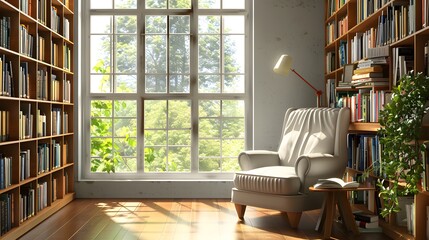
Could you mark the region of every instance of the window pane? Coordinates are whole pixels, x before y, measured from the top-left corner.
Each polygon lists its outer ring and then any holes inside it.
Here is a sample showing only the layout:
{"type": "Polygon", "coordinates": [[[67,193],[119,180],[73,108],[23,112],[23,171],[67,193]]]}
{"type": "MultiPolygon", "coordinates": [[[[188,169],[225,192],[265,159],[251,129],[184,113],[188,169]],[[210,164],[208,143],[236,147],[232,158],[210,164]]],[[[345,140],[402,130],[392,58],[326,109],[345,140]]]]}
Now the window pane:
{"type": "Polygon", "coordinates": [[[148,93],[165,93],[166,91],[166,76],[164,75],[146,75],[145,78],[145,92],[148,93]]]}
{"type": "Polygon", "coordinates": [[[137,42],[136,35],[116,35],[116,43],[115,50],[116,70],[115,68],[116,73],[137,73],[137,42]]]}
{"type": "Polygon", "coordinates": [[[119,161],[115,170],[116,173],[125,173],[136,172],[137,170],[137,160],[136,158],[122,157],[121,157],[119,161]]]}
{"type": "Polygon", "coordinates": [[[111,58],[110,60],[111,52],[111,40],[110,36],[106,35],[92,35],[91,38],[91,72],[94,73],[110,73],[111,69],[110,65],[111,63],[111,58]]]}
{"type": "Polygon", "coordinates": [[[199,143],[199,156],[202,157],[211,157],[209,156],[215,157],[220,156],[221,149],[220,144],[220,140],[200,140],[199,143]]]}
{"type": "Polygon", "coordinates": [[[199,122],[199,137],[202,138],[219,138],[220,136],[220,119],[200,119],[199,122]]]}
{"type": "Polygon", "coordinates": [[[220,73],[220,40],[218,35],[203,35],[199,36],[198,45],[198,67],[199,73],[220,73]]]}
{"type": "Polygon", "coordinates": [[[169,0],[169,9],[190,9],[191,7],[191,0],[169,0]]]}
{"type": "Polygon", "coordinates": [[[222,160],[219,158],[200,158],[199,161],[199,171],[202,172],[217,172],[221,171],[221,164],[222,160]]]}
{"type": "Polygon", "coordinates": [[[222,161],[222,171],[225,172],[235,172],[240,170],[240,168],[237,160],[237,156],[233,157],[227,158],[223,158],[222,161]]]}
{"type": "Polygon", "coordinates": [[[169,78],[170,89],[170,93],[189,93],[190,91],[190,76],[188,75],[170,75],[169,78]]]}
{"type": "Polygon", "coordinates": [[[244,48],[245,38],[244,40],[244,35],[231,35],[229,36],[224,36],[224,72],[227,73],[244,73],[244,67],[245,63],[244,59],[245,53],[244,48]]]}
{"type": "Polygon", "coordinates": [[[111,117],[112,115],[112,101],[108,100],[94,100],[92,101],[91,102],[91,117],[111,117]]]}
{"type": "Polygon", "coordinates": [[[171,16],[169,17],[170,25],[170,33],[178,33],[189,34],[190,32],[190,17],[188,16],[171,16]]]}
{"type": "Polygon", "coordinates": [[[115,16],[115,33],[136,33],[137,31],[137,18],[136,16],[132,16],[123,15],[119,16],[115,16]]]}
{"type": "Polygon", "coordinates": [[[106,158],[110,158],[112,157],[112,153],[111,149],[113,149],[112,144],[112,139],[110,138],[91,138],[91,156],[94,157],[100,157],[101,159],[106,158]],[[108,151],[106,153],[106,150],[110,150],[108,151]]]}
{"type": "Polygon", "coordinates": [[[190,44],[189,36],[179,35],[171,35],[169,40],[170,42],[170,49],[169,53],[170,59],[169,58],[170,63],[169,68],[170,73],[189,73],[190,71],[190,48],[189,44],[190,44]]]}
{"type": "Polygon", "coordinates": [[[191,102],[186,100],[172,100],[168,101],[169,106],[168,107],[168,124],[170,129],[176,129],[189,128],[190,130],[191,124],[191,102]]]}
{"type": "Polygon", "coordinates": [[[164,100],[145,100],[144,103],[144,128],[147,129],[166,129],[167,123],[166,118],[167,120],[167,108],[166,101],[164,100]]]}
{"type": "Polygon", "coordinates": [[[190,152],[190,147],[169,147],[168,156],[168,171],[171,172],[190,172],[191,161],[190,152]]]}
{"type": "MultiPolygon", "coordinates": [[[[244,138],[244,132],[245,134],[244,127],[244,118],[234,118],[230,119],[223,119],[222,124],[222,137],[225,138],[244,138]]],[[[245,148],[241,148],[242,151],[245,148]]]]}
{"type": "Polygon", "coordinates": [[[145,146],[166,145],[167,145],[167,131],[163,130],[145,130],[144,133],[145,146]]]}
{"type": "Polygon", "coordinates": [[[166,165],[167,159],[166,154],[167,152],[166,147],[146,147],[144,151],[145,151],[145,155],[144,159],[145,159],[144,171],[147,172],[163,172],[167,171],[167,167],[166,165]]]}
{"type": "Polygon", "coordinates": [[[220,16],[199,16],[198,19],[198,33],[201,34],[213,34],[220,33],[220,16]]]}
{"type": "Polygon", "coordinates": [[[137,120],[136,118],[132,119],[122,119],[118,118],[114,120],[115,137],[136,137],[137,135],[137,120]]]}
{"type": "Polygon", "coordinates": [[[230,33],[239,34],[243,34],[245,33],[244,29],[245,27],[244,16],[223,16],[223,33],[230,33]]]}
{"type": "Polygon", "coordinates": [[[146,2],[146,9],[166,9],[167,7],[167,0],[148,0],[144,1],[146,2]]]}
{"type": "Polygon", "coordinates": [[[115,92],[118,93],[136,93],[137,91],[137,76],[135,75],[119,75],[115,76],[115,92]]]}
{"type": "Polygon", "coordinates": [[[218,100],[201,100],[199,106],[199,117],[218,117],[221,115],[220,112],[220,101],[218,100]]]}
{"type": "Polygon", "coordinates": [[[90,30],[92,34],[107,33],[112,33],[112,16],[91,16],[91,30],[90,30]]]}
{"type": "Polygon", "coordinates": [[[145,21],[145,33],[167,33],[167,16],[146,16],[145,21]]]}
{"type": "Polygon", "coordinates": [[[223,101],[222,102],[222,115],[225,117],[244,117],[244,101],[242,100],[225,100],[223,101]]]}
{"type": "Polygon", "coordinates": [[[146,41],[145,58],[145,73],[167,73],[166,60],[166,51],[167,47],[166,40],[166,36],[162,35],[155,35],[151,36],[145,36],[146,41]]]}
{"type": "Polygon", "coordinates": [[[135,9],[137,8],[137,4],[136,0],[115,0],[115,9],[135,9]]]}
{"type": "Polygon", "coordinates": [[[227,75],[225,76],[224,77],[224,85],[223,92],[228,93],[244,93],[245,85],[245,80],[244,75],[227,75]]]}
{"type": "Polygon", "coordinates": [[[224,9],[244,9],[245,7],[245,1],[243,0],[224,0],[222,3],[223,6],[221,7],[224,9]]]}
{"type": "Polygon", "coordinates": [[[199,92],[202,93],[220,93],[220,76],[218,75],[200,75],[198,80],[199,88],[199,92]]]}
{"type": "Polygon", "coordinates": [[[91,118],[91,133],[90,131],[91,137],[107,137],[112,136],[112,121],[113,120],[109,119],[91,118]]]}
{"type": "Polygon", "coordinates": [[[91,75],[90,84],[91,85],[90,89],[91,93],[110,93],[111,91],[111,82],[110,75],[91,75]]]}
{"type": "Polygon", "coordinates": [[[136,138],[114,138],[114,149],[116,153],[120,156],[136,156],[137,154],[136,144],[136,138]]]}
{"type": "Polygon", "coordinates": [[[198,0],[198,8],[203,9],[220,9],[220,0],[198,0]]]}
{"type": "Polygon", "coordinates": [[[134,100],[118,100],[114,101],[114,116],[117,117],[136,117],[137,115],[137,102],[134,100]]]}
{"type": "Polygon", "coordinates": [[[168,133],[168,142],[169,146],[175,146],[173,145],[180,146],[190,146],[191,144],[191,134],[190,130],[169,130],[168,133]]]}
{"type": "Polygon", "coordinates": [[[222,152],[223,156],[231,157],[235,157],[235,158],[238,163],[237,159],[237,156],[243,151],[244,147],[244,140],[242,139],[232,139],[230,140],[223,140],[222,145],[222,152]]]}
{"type": "Polygon", "coordinates": [[[91,0],[90,8],[93,9],[112,9],[113,5],[112,0],[91,0]]]}

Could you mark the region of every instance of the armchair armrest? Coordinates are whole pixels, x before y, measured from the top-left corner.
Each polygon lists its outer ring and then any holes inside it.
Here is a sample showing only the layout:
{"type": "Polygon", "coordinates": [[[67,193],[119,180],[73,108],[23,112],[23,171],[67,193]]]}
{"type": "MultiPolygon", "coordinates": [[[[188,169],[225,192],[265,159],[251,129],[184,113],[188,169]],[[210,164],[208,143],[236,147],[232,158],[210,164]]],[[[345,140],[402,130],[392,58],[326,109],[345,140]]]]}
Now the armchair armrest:
{"type": "Polygon", "coordinates": [[[275,166],[279,165],[280,161],[279,157],[277,152],[261,150],[251,150],[249,151],[245,151],[240,153],[238,157],[239,164],[242,170],[249,170],[262,167],[271,166],[275,166]]]}
{"type": "Polygon", "coordinates": [[[295,164],[295,170],[302,183],[302,187],[301,191],[307,191],[309,186],[314,185],[318,179],[330,178],[335,177],[342,178],[346,167],[346,162],[342,160],[339,156],[335,156],[330,154],[314,153],[309,154],[305,155],[299,157],[295,164]]]}

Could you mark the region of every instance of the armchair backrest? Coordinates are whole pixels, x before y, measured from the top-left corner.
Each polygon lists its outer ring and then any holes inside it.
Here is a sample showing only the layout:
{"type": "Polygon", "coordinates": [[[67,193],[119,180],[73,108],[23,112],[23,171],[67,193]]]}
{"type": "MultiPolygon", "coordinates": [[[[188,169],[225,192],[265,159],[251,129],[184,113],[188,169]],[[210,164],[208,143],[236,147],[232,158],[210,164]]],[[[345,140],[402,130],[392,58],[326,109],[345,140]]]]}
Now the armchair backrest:
{"type": "Polygon", "coordinates": [[[348,130],[350,116],[348,108],[302,108],[299,109],[291,108],[286,111],[283,125],[282,136],[278,151],[281,165],[288,166],[294,166],[297,159],[302,155],[312,153],[319,153],[330,154],[340,156],[344,156],[342,159],[347,162],[346,153],[347,155],[346,138],[346,133],[348,130]]]}

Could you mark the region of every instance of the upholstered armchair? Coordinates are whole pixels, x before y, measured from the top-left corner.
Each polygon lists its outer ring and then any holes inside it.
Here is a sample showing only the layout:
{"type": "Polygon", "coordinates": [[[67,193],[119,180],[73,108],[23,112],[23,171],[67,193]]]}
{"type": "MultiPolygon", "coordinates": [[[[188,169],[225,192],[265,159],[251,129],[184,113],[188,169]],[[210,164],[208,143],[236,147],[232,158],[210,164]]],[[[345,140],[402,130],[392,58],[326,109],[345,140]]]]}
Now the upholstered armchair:
{"type": "Polygon", "coordinates": [[[309,108],[295,109],[291,108],[286,111],[285,115],[280,144],[277,152],[258,150],[247,151],[240,153],[238,160],[242,171],[236,173],[234,177],[234,187],[232,191],[232,201],[235,205],[239,219],[243,219],[245,211],[247,205],[277,210],[285,213],[292,228],[298,227],[302,212],[321,208],[323,201],[323,194],[308,191],[309,187],[313,185],[320,179],[334,177],[342,178],[347,164],[347,134],[350,116],[349,108],[309,108]]]}

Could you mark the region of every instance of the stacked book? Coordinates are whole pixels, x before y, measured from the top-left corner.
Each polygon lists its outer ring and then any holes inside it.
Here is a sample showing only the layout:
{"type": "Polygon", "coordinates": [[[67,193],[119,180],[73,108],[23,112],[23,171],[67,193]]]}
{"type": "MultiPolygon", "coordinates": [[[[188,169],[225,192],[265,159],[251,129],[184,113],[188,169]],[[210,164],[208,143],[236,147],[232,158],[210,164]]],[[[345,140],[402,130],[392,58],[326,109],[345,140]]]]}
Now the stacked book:
{"type": "Polygon", "coordinates": [[[358,88],[375,87],[389,87],[389,79],[386,72],[387,66],[387,61],[385,57],[378,57],[380,58],[375,58],[359,61],[357,68],[353,72],[352,80],[351,81],[352,85],[358,88]]]}
{"type": "Polygon", "coordinates": [[[366,213],[359,211],[355,212],[353,212],[357,226],[362,229],[379,229],[379,219],[377,215],[366,213]]]}

